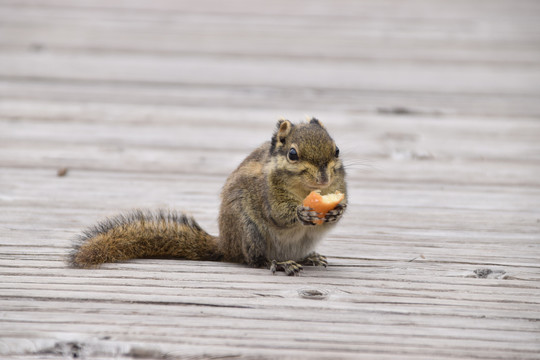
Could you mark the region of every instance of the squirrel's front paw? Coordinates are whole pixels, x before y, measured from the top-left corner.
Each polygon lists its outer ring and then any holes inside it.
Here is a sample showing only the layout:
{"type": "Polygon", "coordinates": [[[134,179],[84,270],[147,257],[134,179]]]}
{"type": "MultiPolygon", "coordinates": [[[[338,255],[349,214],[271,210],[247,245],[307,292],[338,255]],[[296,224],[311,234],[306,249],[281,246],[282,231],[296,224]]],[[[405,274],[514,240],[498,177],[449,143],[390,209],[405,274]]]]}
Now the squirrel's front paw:
{"type": "Polygon", "coordinates": [[[316,225],[315,221],[319,221],[322,219],[318,217],[318,213],[310,207],[306,207],[302,205],[301,205],[297,207],[297,216],[300,221],[305,225],[316,225]]]}
{"type": "Polygon", "coordinates": [[[335,208],[327,213],[324,218],[324,222],[331,223],[337,222],[342,216],[345,210],[347,205],[345,204],[338,204],[335,208]]]}
{"type": "Polygon", "coordinates": [[[270,269],[274,275],[276,271],[283,271],[289,276],[293,276],[298,274],[303,268],[302,266],[294,261],[290,260],[288,261],[278,262],[275,260],[271,261],[270,269]]]}

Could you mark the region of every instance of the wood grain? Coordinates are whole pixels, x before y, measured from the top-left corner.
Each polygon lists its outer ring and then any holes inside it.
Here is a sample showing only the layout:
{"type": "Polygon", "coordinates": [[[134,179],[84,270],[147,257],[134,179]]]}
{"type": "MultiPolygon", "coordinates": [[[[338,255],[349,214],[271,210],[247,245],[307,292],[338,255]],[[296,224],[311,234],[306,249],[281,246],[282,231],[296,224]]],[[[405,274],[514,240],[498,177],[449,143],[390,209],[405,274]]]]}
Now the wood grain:
{"type": "Polygon", "coordinates": [[[540,348],[540,26],[538,1],[351,1],[231,1],[134,1],[0,0],[0,355],[3,359],[218,358],[393,359],[538,359],[540,348]],[[153,259],[106,265],[96,270],[69,269],[64,261],[80,231],[102,218],[134,208],[175,208],[191,213],[206,230],[216,235],[219,192],[228,174],[253,149],[270,137],[281,115],[298,122],[308,115],[320,117],[338,143],[348,168],[350,208],[340,225],[317,249],[330,258],[328,269],[306,268],[299,277],[271,276],[268,270],[221,263],[153,259]],[[318,289],[328,295],[322,300],[306,299],[301,292],[318,289]]]}

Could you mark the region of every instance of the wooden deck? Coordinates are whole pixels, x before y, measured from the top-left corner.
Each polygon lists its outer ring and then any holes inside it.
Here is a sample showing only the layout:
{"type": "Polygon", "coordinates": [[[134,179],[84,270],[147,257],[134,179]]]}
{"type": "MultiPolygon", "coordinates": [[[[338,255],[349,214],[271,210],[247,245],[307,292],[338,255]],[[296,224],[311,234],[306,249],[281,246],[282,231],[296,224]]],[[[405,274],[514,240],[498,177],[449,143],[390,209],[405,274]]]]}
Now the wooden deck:
{"type": "Polygon", "coordinates": [[[217,1],[0,0],[0,359],[116,358],[233,359],[540,359],[540,2],[531,0],[417,1],[384,0],[217,1]],[[306,114],[320,117],[339,144],[348,167],[351,206],[341,224],[317,249],[331,261],[328,269],[306,269],[299,277],[273,276],[267,270],[222,263],[163,260],[137,260],[92,270],[69,269],[64,262],[73,240],[82,229],[105,217],[134,207],[183,209],[193,214],[208,231],[215,234],[220,189],[226,177],[251,150],[269,138],[279,117],[302,121],[306,114]],[[314,291],[324,293],[323,298],[301,296],[314,291]]]}

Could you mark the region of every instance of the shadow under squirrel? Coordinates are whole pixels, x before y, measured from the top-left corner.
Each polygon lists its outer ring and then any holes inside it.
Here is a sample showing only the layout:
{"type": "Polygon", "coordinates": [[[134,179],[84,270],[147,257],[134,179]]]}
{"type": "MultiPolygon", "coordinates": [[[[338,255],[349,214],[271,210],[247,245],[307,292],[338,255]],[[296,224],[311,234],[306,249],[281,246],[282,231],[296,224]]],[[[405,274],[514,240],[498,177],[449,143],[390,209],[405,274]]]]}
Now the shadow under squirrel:
{"type": "Polygon", "coordinates": [[[314,221],[320,220],[315,211],[302,205],[303,200],[312,190],[320,190],[324,193],[333,193],[337,190],[347,195],[344,166],[339,156],[339,149],[319,120],[313,118],[308,123],[294,124],[287,120],[280,120],[271,141],[265,143],[251,153],[228,178],[222,190],[219,220],[219,237],[212,236],[203,230],[194,219],[178,212],[161,210],[155,211],[137,210],[105,220],[86,230],[70,255],[69,261],[72,266],[82,268],[91,268],[107,262],[115,262],[138,258],[175,258],[242,263],[255,267],[268,267],[272,272],[283,271],[288,275],[295,275],[302,269],[302,265],[327,266],[327,258],[312,251],[317,242],[341,217],[346,207],[346,198],[333,210],[327,213],[323,225],[315,225],[314,221]]]}

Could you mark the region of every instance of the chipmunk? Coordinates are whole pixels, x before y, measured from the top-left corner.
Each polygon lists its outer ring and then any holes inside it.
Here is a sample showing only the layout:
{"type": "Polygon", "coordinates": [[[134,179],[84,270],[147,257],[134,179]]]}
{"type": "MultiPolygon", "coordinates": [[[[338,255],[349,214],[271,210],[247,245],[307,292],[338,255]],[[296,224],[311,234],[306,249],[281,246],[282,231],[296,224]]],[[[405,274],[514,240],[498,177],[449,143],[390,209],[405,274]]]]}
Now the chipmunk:
{"type": "Polygon", "coordinates": [[[106,262],[115,262],[138,258],[175,258],[242,263],[254,267],[268,267],[272,272],[283,271],[288,275],[296,275],[303,269],[302,265],[327,266],[327,258],[311,250],[325,234],[342,217],[347,205],[347,197],[335,209],[325,214],[323,225],[314,225],[320,214],[302,205],[302,201],[312,190],[320,190],[325,193],[332,193],[338,190],[346,195],[345,169],[339,155],[339,149],[320,121],[313,117],[308,123],[293,124],[288,120],[280,120],[271,139],[252,152],[227,179],[222,191],[219,218],[219,237],[213,236],[204,231],[193,218],[175,211],[147,211],[137,210],[105,220],[86,230],[70,255],[69,261],[72,266],[82,268],[92,268],[106,262]]]}

